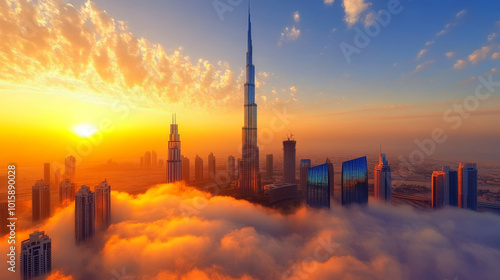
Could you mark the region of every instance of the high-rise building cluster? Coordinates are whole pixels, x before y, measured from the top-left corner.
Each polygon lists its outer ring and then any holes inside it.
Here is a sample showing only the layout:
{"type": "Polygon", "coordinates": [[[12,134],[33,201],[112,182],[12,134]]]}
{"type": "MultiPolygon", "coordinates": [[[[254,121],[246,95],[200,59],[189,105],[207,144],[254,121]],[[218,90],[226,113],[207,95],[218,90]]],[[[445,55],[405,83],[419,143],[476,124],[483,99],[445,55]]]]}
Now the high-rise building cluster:
{"type": "Polygon", "coordinates": [[[42,231],[35,231],[29,235],[29,239],[22,241],[21,246],[20,265],[20,274],[22,280],[37,279],[43,279],[42,276],[50,274],[52,267],[52,243],[50,238],[42,231]]]}
{"type": "Polygon", "coordinates": [[[443,166],[441,170],[432,172],[432,196],[431,203],[433,208],[441,208],[445,206],[454,206],[467,209],[477,210],[478,181],[477,168],[477,164],[473,163],[459,163],[458,171],[452,169],[448,166],[443,166]]]}

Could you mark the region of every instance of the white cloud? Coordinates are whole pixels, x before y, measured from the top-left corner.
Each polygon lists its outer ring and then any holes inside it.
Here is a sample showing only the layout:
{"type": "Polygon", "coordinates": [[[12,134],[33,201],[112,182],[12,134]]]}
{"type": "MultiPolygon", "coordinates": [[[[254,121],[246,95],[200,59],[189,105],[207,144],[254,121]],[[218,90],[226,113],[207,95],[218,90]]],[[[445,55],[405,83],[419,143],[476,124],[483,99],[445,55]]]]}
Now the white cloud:
{"type": "Polygon", "coordinates": [[[467,11],[466,10],[462,10],[456,14],[456,17],[459,18],[466,14],[467,11]]]}
{"type": "Polygon", "coordinates": [[[361,15],[371,4],[372,3],[367,3],[363,0],[343,0],[343,6],[346,14],[345,19],[345,20],[349,27],[353,26],[359,19],[361,15]]]}
{"type": "Polygon", "coordinates": [[[332,28],[331,32],[333,33],[336,32],[337,28],[332,28]]]}
{"type": "Polygon", "coordinates": [[[426,48],[427,47],[433,44],[435,41],[431,40],[432,41],[427,41],[425,44],[426,48]]]}
{"type": "Polygon", "coordinates": [[[451,58],[455,56],[457,53],[456,51],[452,51],[445,53],[445,55],[447,58],[451,58]]]}
{"type": "Polygon", "coordinates": [[[290,41],[294,41],[298,39],[301,33],[300,29],[298,29],[294,26],[290,27],[286,27],[282,33],[281,32],[281,37],[278,43],[278,46],[281,46],[283,42],[290,41]]]}
{"type": "Polygon", "coordinates": [[[488,53],[490,52],[492,48],[489,46],[485,46],[475,51],[470,55],[468,57],[469,61],[473,64],[476,64],[481,60],[487,57],[488,53]]]}
{"type": "Polygon", "coordinates": [[[466,61],[462,60],[457,60],[457,61],[454,66],[454,69],[463,69],[465,67],[466,63],[466,61]]]}
{"type": "Polygon", "coordinates": [[[299,21],[300,23],[300,16],[299,11],[295,11],[297,12],[294,12],[293,17],[294,21],[298,23],[299,21]]]}
{"type": "Polygon", "coordinates": [[[327,5],[332,5],[334,2],[334,0],[324,0],[324,3],[327,5]]]}
{"type": "Polygon", "coordinates": [[[453,25],[454,24],[447,24],[443,29],[436,34],[437,37],[438,35],[438,37],[443,35],[449,31],[453,25]]]}
{"type": "Polygon", "coordinates": [[[500,58],[500,52],[496,52],[492,54],[491,58],[495,60],[500,58]]]}
{"type": "Polygon", "coordinates": [[[494,40],[496,38],[497,34],[495,33],[493,33],[488,36],[488,41],[490,41],[490,42],[494,40]]]}
{"type": "Polygon", "coordinates": [[[434,60],[429,60],[419,65],[417,65],[413,72],[414,73],[416,73],[420,71],[424,68],[428,66],[429,66],[434,63],[434,60]]]}
{"type": "Polygon", "coordinates": [[[422,49],[417,55],[416,60],[422,59],[421,58],[422,56],[426,54],[428,50],[426,49],[422,49]]]}

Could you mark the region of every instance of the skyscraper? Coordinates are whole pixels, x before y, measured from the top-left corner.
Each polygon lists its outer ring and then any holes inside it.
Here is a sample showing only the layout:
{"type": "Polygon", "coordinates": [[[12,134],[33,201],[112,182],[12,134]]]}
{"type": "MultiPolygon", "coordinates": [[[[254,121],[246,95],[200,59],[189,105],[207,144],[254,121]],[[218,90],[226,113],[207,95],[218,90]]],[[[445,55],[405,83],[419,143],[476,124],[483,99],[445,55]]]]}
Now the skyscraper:
{"type": "Polygon", "coordinates": [[[235,160],[234,156],[229,156],[228,159],[228,167],[227,167],[229,179],[232,180],[230,181],[234,180],[236,175],[235,170],[235,160]]]}
{"type": "Polygon", "coordinates": [[[104,230],[108,228],[111,223],[111,186],[107,183],[107,179],[95,187],[95,228],[100,230],[104,230]]]}
{"type": "Polygon", "coordinates": [[[93,192],[91,192],[89,187],[82,185],[75,197],[75,235],[76,245],[80,244],[86,240],[90,239],[95,233],[95,197],[93,192]]]}
{"type": "Polygon", "coordinates": [[[60,183],[59,186],[59,197],[60,205],[64,207],[71,203],[75,198],[75,184],[70,181],[69,179],[66,179],[60,183]]]}
{"type": "Polygon", "coordinates": [[[272,179],[273,175],[273,154],[267,154],[266,157],[266,176],[268,179],[272,179]]]}
{"type": "Polygon", "coordinates": [[[75,181],[76,173],[76,160],[74,156],[68,156],[65,160],[65,175],[64,173],[65,178],[69,179],[73,182],[75,181]]]}
{"type": "Polygon", "coordinates": [[[61,171],[58,169],[57,169],[54,174],[54,184],[56,188],[60,185],[61,179],[61,171]]]}
{"type": "Polygon", "coordinates": [[[286,183],[295,184],[296,182],[296,174],[295,176],[296,168],[296,141],[292,139],[293,135],[287,136],[287,140],[283,141],[284,160],[283,165],[284,163],[284,182],[286,183]]]}
{"type": "Polygon", "coordinates": [[[458,173],[458,205],[460,208],[464,208],[473,210],[477,210],[477,194],[478,190],[477,187],[478,183],[477,164],[475,163],[460,163],[458,173]]]}
{"type": "Polygon", "coordinates": [[[445,204],[447,205],[454,206],[458,206],[458,172],[454,170],[451,170],[449,166],[442,166],[442,171],[446,173],[445,188],[445,196],[447,192],[448,193],[447,202],[445,197],[445,204]]]}
{"type": "Polygon", "coordinates": [[[309,169],[311,166],[311,160],[309,159],[301,159],[300,164],[300,172],[299,177],[300,175],[299,184],[299,189],[302,191],[306,191],[308,182],[308,177],[309,169]]]}
{"type": "Polygon", "coordinates": [[[216,163],[215,156],[211,152],[208,156],[208,174],[210,179],[215,180],[216,172],[216,163]]]}
{"type": "Polygon", "coordinates": [[[37,222],[42,221],[50,217],[50,187],[42,180],[38,180],[32,188],[32,221],[37,222]]]}
{"type": "Polygon", "coordinates": [[[307,195],[307,203],[310,207],[317,208],[330,208],[330,201],[333,197],[334,192],[333,179],[334,174],[333,171],[333,165],[329,162],[318,166],[308,168],[307,185],[306,189],[307,195]]]}
{"type": "Polygon", "coordinates": [[[43,275],[50,274],[52,269],[51,260],[52,262],[51,253],[51,239],[43,232],[35,231],[29,235],[29,239],[22,241],[21,248],[20,264],[21,264],[20,270],[21,280],[40,279],[43,275]]]}
{"type": "Polygon", "coordinates": [[[151,158],[152,166],[153,168],[157,168],[158,163],[157,156],[156,150],[155,152],[153,149],[151,158]]]}
{"type": "Polygon", "coordinates": [[[446,172],[440,171],[434,171],[432,175],[432,208],[442,208],[445,204],[446,206],[445,200],[446,196],[445,187],[446,176],[446,172]]]}
{"type": "Polygon", "coordinates": [[[178,126],[176,123],[176,117],[175,113],[172,117],[172,123],[170,126],[170,132],[168,146],[167,172],[167,183],[173,183],[182,180],[182,172],[181,151],[181,147],[180,136],[178,132],[178,126]]]}
{"type": "Polygon", "coordinates": [[[203,180],[203,162],[202,158],[197,155],[196,154],[195,163],[195,181],[199,181],[198,182],[203,180]]]}
{"type": "Polygon", "coordinates": [[[44,181],[47,185],[51,186],[51,182],[50,177],[51,179],[50,168],[50,163],[44,163],[44,181]]]}
{"type": "Polygon", "coordinates": [[[182,173],[182,180],[185,182],[189,182],[190,180],[190,162],[189,158],[185,157],[181,155],[182,173]]]}
{"type": "Polygon", "coordinates": [[[342,183],[341,187],[342,197],[342,205],[359,204],[364,205],[368,203],[368,180],[367,161],[366,157],[367,156],[348,161],[342,163],[342,183]]]}
{"type": "Polygon", "coordinates": [[[144,165],[146,168],[150,168],[151,166],[151,153],[152,152],[148,151],[146,153],[145,151],[144,158],[144,165]]]}
{"type": "Polygon", "coordinates": [[[244,125],[242,131],[242,158],[238,172],[239,174],[239,191],[241,196],[248,197],[255,196],[261,193],[260,177],[259,170],[259,149],[257,145],[257,106],[255,102],[255,67],[252,62],[253,58],[251,31],[250,11],[249,9],[248,22],[248,49],[246,59],[246,78],[244,100],[244,125]]]}
{"type": "Polygon", "coordinates": [[[374,197],[382,201],[390,201],[391,197],[391,188],[392,184],[391,179],[391,169],[387,162],[385,154],[380,154],[379,160],[379,164],[375,166],[374,171],[374,197]]]}

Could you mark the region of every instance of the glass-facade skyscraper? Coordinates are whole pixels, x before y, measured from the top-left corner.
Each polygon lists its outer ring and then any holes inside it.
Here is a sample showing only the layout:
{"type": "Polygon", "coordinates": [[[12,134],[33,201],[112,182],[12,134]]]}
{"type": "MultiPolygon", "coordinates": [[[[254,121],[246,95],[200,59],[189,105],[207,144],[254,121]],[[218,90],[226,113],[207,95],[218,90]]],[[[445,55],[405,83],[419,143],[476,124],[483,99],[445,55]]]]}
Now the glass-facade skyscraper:
{"type": "Polygon", "coordinates": [[[367,161],[366,156],[352,160],[348,161],[342,163],[342,182],[341,186],[342,200],[341,198],[342,205],[359,204],[366,205],[368,202],[368,178],[367,161]]]}
{"type": "Polygon", "coordinates": [[[477,187],[478,183],[477,164],[475,163],[460,163],[458,173],[458,203],[460,208],[464,208],[473,210],[477,210],[477,194],[478,190],[477,187]]]}
{"type": "Polygon", "coordinates": [[[257,105],[255,99],[255,67],[253,64],[253,50],[251,32],[250,10],[249,12],[248,19],[248,42],[246,60],[246,82],[244,86],[245,90],[244,97],[244,125],[242,129],[242,157],[238,171],[239,181],[238,183],[240,196],[247,197],[253,197],[261,193],[261,183],[259,171],[259,148],[257,144],[257,105]]]}
{"type": "Polygon", "coordinates": [[[284,176],[284,181],[285,183],[294,184],[296,183],[296,142],[292,137],[293,136],[288,136],[287,140],[283,141],[283,154],[284,176]]]}
{"type": "Polygon", "coordinates": [[[308,168],[307,191],[307,203],[310,207],[317,208],[330,208],[330,201],[334,194],[333,185],[333,165],[328,162],[318,166],[308,168]]]}
{"type": "Polygon", "coordinates": [[[446,172],[440,171],[434,171],[432,175],[432,208],[441,208],[445,205],[447,204],[446,201],[447,195],[448,195],[446,191],[446,172]]]}
{"type": "Polygon", "coordinates": [[[386,158],[386,154],[380,154],[379,160],[379,164],[375,166],[374,171],[374,197],[382,201],[390,201],[391,197],[391,184],[392,186],[391,177],[391,169],[386,158]]]}
{"type": "Polygon", "coordinates": [[[172,183],[177,182],[182,180],[182,173],[181,150],[181,145],[180,136],[178,132],[178,126],[176,123],[176,117],[174,114],[172,118],[172,123],[170,126],[170,132],[168,144],[168,148],[167,171],[167,183],[172,183]]]}

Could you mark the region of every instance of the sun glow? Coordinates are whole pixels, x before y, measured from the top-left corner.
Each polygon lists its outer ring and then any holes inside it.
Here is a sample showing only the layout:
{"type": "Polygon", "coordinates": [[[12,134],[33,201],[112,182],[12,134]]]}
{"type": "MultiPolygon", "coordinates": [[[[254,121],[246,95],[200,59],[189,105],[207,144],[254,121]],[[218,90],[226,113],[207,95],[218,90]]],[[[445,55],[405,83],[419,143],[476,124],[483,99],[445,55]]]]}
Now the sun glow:
{"type": "Polygon", "coordinates": [[[81,137],[87,138],[90,137],[98,130],[97,127],[91,124],[79,124],[81,125],[74,126],[73,129],[74,132],[81,137]]]}

